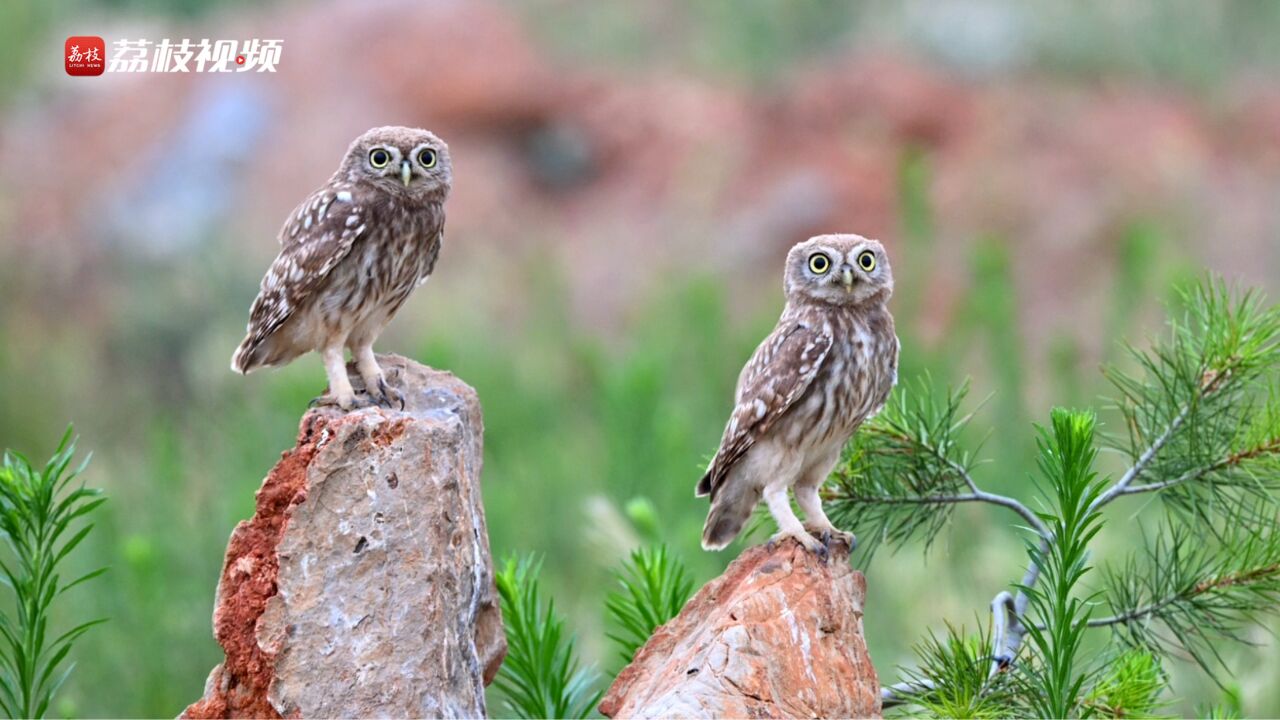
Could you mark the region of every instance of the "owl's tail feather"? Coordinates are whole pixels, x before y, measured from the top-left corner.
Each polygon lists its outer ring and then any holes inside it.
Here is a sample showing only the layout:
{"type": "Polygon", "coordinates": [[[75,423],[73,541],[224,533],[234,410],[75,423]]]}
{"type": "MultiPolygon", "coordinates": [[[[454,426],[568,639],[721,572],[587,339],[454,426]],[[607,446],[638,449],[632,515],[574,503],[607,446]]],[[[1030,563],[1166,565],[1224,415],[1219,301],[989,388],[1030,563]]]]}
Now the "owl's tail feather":
{"type": "Polygon", "coordinates": [[[699,481],[695,490],[695,497],[703,497],[711,494],[712,489],[711,482],[711,473],[708,471],[699,481]]]}
{"type": "Polygon", "coordinates": [[[231,360],[231,367],[233,371],[245,374],[262,367],[276,367],[287,363],[304,353],[308,349],[277,333],[261,336],[254,334],[247,335],[234,353],[231,360]]]}
{"type": "Polygon", "coordinates": [[[263,364],[256,351],[261,347],[261,343],[253,343],[251,337],[246,337],[244,341],[238,346],[231,359],[231,369],[244,375],[263,364]]]}
{"type": "Polygon", "coordinates": [[[732,482],[726,482],[724,486],[718,489],[717,495],[713,501],[705,524],[701,544],[705,550],[721,550],[736,538],[750,517],[760,498],[759,490],[753,489],[737,489],[732,482]]]}
{"type": "Polygon", "coordinates": [[[232,370],[244,374],[265,366],[276,366],[293,359],[298,353],[292,352],[280,342],[276,342],[273,336],[261,338],[251,335],[245,338],[232,356],[231,365],[232,370]]]}

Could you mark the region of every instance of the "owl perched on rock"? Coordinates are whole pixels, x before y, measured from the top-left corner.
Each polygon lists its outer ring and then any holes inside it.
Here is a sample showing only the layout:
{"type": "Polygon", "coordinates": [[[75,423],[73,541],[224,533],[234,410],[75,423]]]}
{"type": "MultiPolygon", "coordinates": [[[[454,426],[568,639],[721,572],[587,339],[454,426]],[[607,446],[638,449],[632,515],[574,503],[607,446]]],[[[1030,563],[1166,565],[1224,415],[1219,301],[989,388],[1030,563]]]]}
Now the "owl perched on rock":
{"type": "Polygon", "coordinates": [[[352,143],[338,169],[325,185],[306,198],[287,219],[279,235],[281,250],[263,279],[251,309],[246,336],[232,357],[232,369],[245,373],[262,366],[280,366],[313,349],[322,355],[331,393],[318,401],[350,410],[358,402],[347,372],[343,348],[350,349],[369,401],[381,404],[404,399],[388,384],[373,355],[372,344],[413,291],[431,275],[441,247],[445,217],[444,204],[451,187],[451,163],[446,144],[429,131],[404,127],[379,127],[364,133],[352,143]]]}
{"type": "Polygon", "coordinates": [[[842,449],[862,422],[882,408],[897,378],[899,343],[887,304],[894,286],[888,257],[880,243],[855,235],[821,235],[796,245],[788,253],[785,271],[786,304],[776,328],[759,346],[738,378],[735,406],[714,459],[697,486],[697,496],[710,495],[711,505],[701,541],[704,549],[722,549],[738,535],[762,496],[780,529],[773,539],[794,538],[811,551],[826,557],[832,536],[853,546],[853,537],[834,528],[823,511],[818,491],[838,461],[842,449]],[[803,526],[792,509],[786,492],[791,487],[807,521],[803,526]]]}

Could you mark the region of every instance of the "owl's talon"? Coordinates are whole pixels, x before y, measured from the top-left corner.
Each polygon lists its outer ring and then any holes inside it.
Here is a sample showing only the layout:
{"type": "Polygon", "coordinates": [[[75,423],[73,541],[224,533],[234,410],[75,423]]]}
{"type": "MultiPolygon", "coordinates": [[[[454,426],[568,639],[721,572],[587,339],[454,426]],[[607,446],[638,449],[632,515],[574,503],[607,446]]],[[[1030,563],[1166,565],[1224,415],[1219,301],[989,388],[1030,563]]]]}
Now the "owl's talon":
{"type": "Polygon", "coordinates": [[[779,543],[789,538],[794,540],[804,547],[807,551],[812,553],[821,559],[828,556],[828,551],[817,539],[805,532],[780,531],[771,537],[769,541],[769,549],[771,550],[779,543]]]}
{"type": "Polygon", "coordinates": [[[380,404],[385,404],[387,408],[392,408],[392,401],[398,402],[400,411],[403,411],[406,406],[405,397],[403,393],[387,384],[384,377],[379,377],[378,383],[378,387],[380,395],[380,404]]]}
{"type": "Polygon", "coordinates": [[[852,552],[856,547],[856,537],[852,534],[838,529],[833,526],[806,522],[804,526],[809,533],[822,540],[823,544],[830,548],[832,542],[841,543],[845,544],[852,552]]]}
{"type": "Polygon", "coordinates": [[[343,398],[330,394],[325,394],[314,398],[308,403],[308,408],[327,407],[334,407],[346,411],[350,411],[361,406],[356,397],[347,398],[345,403],[343,398]]]}

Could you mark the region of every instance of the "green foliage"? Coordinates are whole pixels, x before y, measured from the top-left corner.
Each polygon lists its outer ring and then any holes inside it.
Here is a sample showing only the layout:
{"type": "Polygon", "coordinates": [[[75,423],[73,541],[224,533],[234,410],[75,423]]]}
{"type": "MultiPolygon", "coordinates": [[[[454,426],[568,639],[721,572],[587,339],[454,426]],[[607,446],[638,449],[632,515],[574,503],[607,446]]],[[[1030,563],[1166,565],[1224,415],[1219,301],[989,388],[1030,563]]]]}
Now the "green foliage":
{"type": "Polygon", "coordinates": [[[654,541],[661,536],[661,525],[656,508],[647,497],[634,497],[626,502],[623,511],[627,519],[641,536],[648,541],[654,541]]]}
{"type": "Polygon", "coordinates": [[[1115,614],[1099,623],[1112,627],[1122,642],[1156,651],[1182,650],[1208,672],[1226,668],[1217,640],[1244,640],[1240,630],[1259,621],[1260,613],[1273,612],[1280,597],[1280,538],[1276,530],[1280,507],[1275,498],[1280,479],[1280,309],[1265,305],[1257,292],[1232,293],[1220,281],[1207,281],[1179,293],[1184,315],[1172,323],[1170,334],[1149,351],[1129,350],[1140,372],[1134,375],[1109,368],[1108,375],[1119,395],[1117,402],[1127,433],[1108,442],[1132,460],[1132,469],[1118,495],[1158,492],[1168,512],[1158,531],[1143,535],[1144,547],[1107,575],[1106,600],[1115,614]]]}
{"type": "Polygon", "coordinates": [[[74,668],[74,662],[62,667],[77,639],[104,619],[85,622],[54,636],[50,618],[56,600],[65,592],[104,573],[105,568],[86,573],[64,584],[58,572],[67,556],[89,535],[94,525],[76,523],[106,501],[99,490],[83,486],[69,487],[88,463],[87,457],[78,468],[68,471],[76,449],[69,427],[52,458],[40,469],[18,453],[6,451],[0,471],[0,531],[13,554],[9,562],[0,562],[1,581],[11,589],[15,610],[13,615],[0,611],[0,709],[10,718],[44,717],[53,698],[74,668]]]}
{"type": "Polygon", "coordinates": [[[946,525],[956,497],[965,494],[966,479],[974,464],[973,455],[964,449],[958,437],[972,416],[960,412],[968,391],[967,385],[948,393],[936,393],[928,375],[910,384],[910,391],[895,392],[881,412],[858,432],[845,451],[826,494],[828,516],[840,527],[858,527],[859,551],[867,560],[883,542],[897,547],[914,538],[923,539],[927,546],[946,525]]]}
{"type": "Polygon", "coordinates": [[[1095,417],[1090,413],[1053,409],[1050,429],[1039,430],[1040,470],[1053,501],[1054,512],[1041,514],[1052,536],[1052,543],[1038,536],[1029,546],[1029,553],[1040,574],[1040,582],[1023,586],[1030,601],[1027,637],[1037,663],[1022,665],[1034,689],[1028,696],[1036,716],[1062,718],[1077,716],[1087,674],[1080,654],[1090,612],[1089,600],[1078,596],[1080,583],[1088,570],[1089,543],[1103,526],[1095,502],[1104,489],[1092,467],[1097,453],[1094,443],[1095,417]]]}
{"type": "Polygon", "coordinates": [[[1108,718],[1131,718],[1154,717],[1156,712],[1163,704],[1159,697],[1166,685],[1166,679],[1158,657],[1152,653],[1131,649],[1110,662],[1108,672],[1098,678],[1089,694],[1083,701],[1083,710],[1094,716],[1108,718]]]}
{"type": "Polygon", "coordinates": [[[1109,439],[1111,446],[1128,456],[1136,469],[1124,493],[1161,490],[1161,497],[1176,513],[1211,524],[1236,514],[1241,494],[1266,502],[1280,485],[1280,320],[1280,308],[1265,306],[1257,292],[1248,291],[1235,298],[1222,281],[1209,280],[1181,291],[1178,297],[1186,309],[1182,317],[1171,321],[1171,333],[1148,352],[1130,348],[1130,354],[1141,373],[1133,374],[1109,367],[1105,372],[1118,394],[1117,402],[1127,434],[1109,439]]]}
{"type": "Polygon", "coordinates": [[[1200,708],[1195,715],[1211,720],[1233,720],[1244,717],[1240,692],[1238,688],[1233,687],[1224,691],[1223,701],[1207,708],[1200,708]]]}
{"type": "Polygon", "coordinates": [[[1026,713],[1012,712],[1021,705],[1009,673],[989,673],[991,637],[980,628],[977,636],[968,636],[948,623],[946,636],[940,638],[932,632],[914,647],[919,666],[904,669],[906,681],[902,697],[906,704],[912,705],[927,716],[939,718],[1002,718],[1026,713]]]}
{"type": "Polygon", "coordinates": [[[1280,605],[1280,533],[1275,530],[1275,517],[1267,528],[1241,525],[1228,529],[1219,537],[1207,542],[1186,527],[1170,523],[1153,539],[1146,539],[1146,548],[1107,573],[1106,600],[1118,614],[1103,621],[1114,629],[1118,640],[1132,646],[1162,652],[1181,651],[1210,673],[1228,668],[1220,652],[1221,640],[1248,642],[1245,631],[1263,621],[1262,615],[1280,605]]]}
{"type": "Polygon", "coordinates": [[[663,545],[655,548],[634,550],[621,569],[615,573],[617,587],[606,597],[606,611],[616,630],[608,635],[619,647],[619,655],[624,663],[630,662],[636,652],[649,638],[656,628],[676,616],[692,596],[693,584],[682,560],[669,552],[667,546],[663,545]]]}
{"type": "Polygon", "coordinates": [[[932,637],[918,648],[922,666],[893,687],[889,705],[905,703],[936,712],[968,713],[972,691],[1005,706],[1005,713],[1055,717],[1141,715],[1155,713],[1166,680],[1159,661],[1168,656],[1189,656],[1214,677],[1227,666],[1224,645],[1249,642],[1249,632],[1280,606],[1280,501],[1280,309],[1265,304],[1257,293],[1232,291],[1217,279],[1207,279],[1180,292],[1180,311],[1168,336],[1144,351],[1129,348],[1133,371],[1109,367],[1103,372],[1118,394],[1114,406],[1122,434],[1101,435],[1092,412],[1052,411],[1050,427],[1039,432],[1038,470],[1047,511],[1033,512],[1018,499],[982,490],[972,472],[979,464],[965,444],[964,390],[936,395],[928,382],[903,387],[855,439],[825,496],[831,517],[871,546],[923,540],[926,548],[944,527],[953,505],[987,503],[1016,513],[1035,535],[1029,548],[1031,562],[1015,594],[1000,592],[993,601],[992,666],[959,683],[956,647],[943,654],[932,637]],[[1090,573],[1108,505],[1127,496],[1159,494],[1165,511],[1156,531],[1127,530],[1120,559],[1101,563],[1102,584],[1090,573]],[[1111,628],[1122,652],[1107,653],[1108,665],[1092,661],[1085,647],[1090,628],[1111,628]],[[1126,464],[1117,479],[1100,480],[1095,470],[1095,437],[1126,464]],[[1007,696],[988,683],[1007,672],[1013,679],[1007,696]],[[1101,600],[1111,607],[1111,616],[1094,616],[1101,600]]]}
{"type": "Polygon", "coordinates": [[[500,597],[509,651],[494,683],[503,696],[505,715],[518,718],[586,718],[603,695],[596,689],[597,677],[593,671],[582,667],[577,656],[574,637],[566,634],[564,622],[556,613],[553,599],[548,601],[544,611],[540,595],[538,578],[542,564],[527,557],[518,560],[512,556],[495,578],[500,597]]]}
{"type": "MultiPolygon", "coordinates": [[[[989,237],[979,242],[973,257],[974,291],[967,300],[970,318],[985,341],[985,361],[992,371],[996,389],[994,400],[997,423],[1002,427],[1023,427],[1028,417],[1024,407],[1026,362],[1023,356],[1024,343],[1019,333],[1019,311],[1012,256],[1008,244],[997,238],[989,237]]],[[[997,439],[1001,446],[1001,461],[1007,464],[1020,448],[1022,433],[1011,433],[997,439]]]]}

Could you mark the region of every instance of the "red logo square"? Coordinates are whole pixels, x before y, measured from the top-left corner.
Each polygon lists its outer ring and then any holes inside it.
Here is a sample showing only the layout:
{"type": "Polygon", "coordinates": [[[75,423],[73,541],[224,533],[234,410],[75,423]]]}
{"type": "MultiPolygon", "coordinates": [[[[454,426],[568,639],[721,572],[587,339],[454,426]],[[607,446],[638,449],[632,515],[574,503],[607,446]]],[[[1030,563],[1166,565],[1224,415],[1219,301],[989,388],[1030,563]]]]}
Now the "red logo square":
{"type": "Polygon", "coordinates": [[[94,76],[101,75],[105,72],[106,52],[105,42],[102,37],[94,36],[72,36],[67,38],[64,47],[64,56],[65,68],[68,75],[77,76],[94,76]]]}

